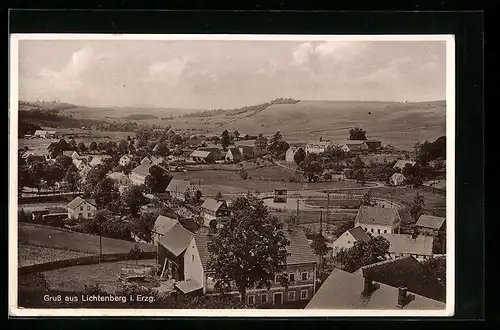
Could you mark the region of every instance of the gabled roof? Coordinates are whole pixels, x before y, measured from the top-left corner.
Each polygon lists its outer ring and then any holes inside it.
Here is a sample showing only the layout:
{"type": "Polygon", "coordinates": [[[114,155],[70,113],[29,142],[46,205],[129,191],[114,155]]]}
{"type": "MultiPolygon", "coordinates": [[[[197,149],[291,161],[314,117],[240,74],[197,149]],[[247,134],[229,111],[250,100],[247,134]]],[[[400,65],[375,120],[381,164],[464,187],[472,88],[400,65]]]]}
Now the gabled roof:
{"type": "Polygon", "coordinates": [[[121,172],[113,172],[106,175],[108,176],[108,177],[115,180],[122,180],[124,177],[128,179],[128,176],[121,172]]]}
{"type": "Polygon", "coordinates": [[[66,156],[72,157],[72,156],[75,151],[63,151],[63,155],[66,156]]]}
{"type": "Polygon", "coordinates": [[[329,140],[324,140],[322,141],[312,141],[307,143],[306,147],[312,147],[325,148],[332,144],[333,143],[329,140]]]}
{"type": "Polygon", "coordinates": [[[208,234],[206,233],[199,232],[195,234],[194,238],[199,255],[202,266],[205,271],[208,271],[208,263],[209,259],[208,242],[210,238],[208,234]]]}
{"type": "Polygon", "coordinates": [[[367,206],[361,206],[357,214],[355,219],[355,223],[357,222],[361,224],[365,224],[370,225],[374,224],[379,225],[392,225],[395,221],[398,214],[398,210],[394,208],[387,208],[367,206]]]}
{"type": "Polygon", "coordinates": [[[131,159],[134,157],[132,155],[128,155],[126,154],[121,157],[120,158],[120,159],[129,158],[127,159],[131,159]]]}
{"type": "Polygon", "coordinates": [[[167,192],[178,193],[183,193],[187,192],[191,184],[190,181],[174,179],[172,179],[166,189],[167,192]]]}
{"type": "Polygon", "coordinates": [[[374,281],[382,283],[395,287],[407,287],[409,291],[435,300],[442,301],[446,301],[446,290],[445,286],[441,284],[435,276],[426,270],[422,263],[411,256],[383,261],[362,267],[353,273],[368,277],[374,281]]]}
{"type": "Polygon", "coordinates": [[[92,166],[95,166],[99,164],[102,164],[105,159],[109,159],[111,157],[107,156],[94,156],[90,162],[89,164],[92,166]]]}
{"type": "Polygon", "coordinates": [[[225,203],[222,201],[218,201],[214,199],[208,198],[203,202],[203,203],[201,207],[204,209],[216,212],[217,210],[218,212],[219,208],[225,203]]]}
{"type": "Polygon", "coordinates": [[[433,229],[438,230],[442,227],[446,219],[446,218],[429,215],[421,215],[415,225],[416,226],[433,229]]]}
{"type": "Polygon", "coordinates": [[[403,169],[406,165],[407,164],[411,164],[409,165],[413,166],[417,163],[414,161],[402,160],[398,160],[393,167],[394,168],[399,168],[403,169]]]}
{"type": "Polygon", "coordinates": [[[400,254],[398,253],[417,255],[432,256],[434,237],[421,235],[415,238],[412,238],[411,235],[399,234],[387,234],[379,234],[390,242],[389,253],[400,254]]]}
{"type": "Polygon", "coordinates": [[[356,240],[357,241],[367,242],[371,239],[369,235],[365,232],[362,227],[359,226],[348,230],[347,230],[356,240]]]}
{"type": "Polygon", "coordinates": [[[134,168],[131,172],[137,174],[139,174],[145,176],[149,175],[149,169],[154,165],[150,163],[144,163],[134,168]]]}
{"type": "Polygon", "coordinates": [[[308,263],[316,263],[317,258],[309,244],[306,235],[302,229],[284,229],[283,233],[290,243],[290,245],[286,247],[288,254],[286,261],[287,265],[299,264],[308,263]]]}
{"type": "Polygon", "coordinates": [[[91,199],[84,199],[79,196],[78,196],[69,203],[67,204],[67,208],[75,210],[73,209],[75,209],[81,205],[82,203],[86,202],[94,206],[96,205],[95,200],[91,199]]]}
{"type": "Polygon", "coordinates": [[[238,157],[242,156],[242,155],[239,148],[229,148],[228,151],[229,153],[230,151],[233,156],[234,157],[238,157]]]}
{"type": "MultiPolygon", "coordinates": [[[[355,309],[378,310],[392,310],[397,309],[398,297],[398,288],[381,283],[379,283],[379,287],[368,296],[362,294],[364,287],[364,280],[363,276],[346,272],[339,269],[334,269],[307,305],[305,309],[355,309]]],[[[407,292],[414,297],[402,308],[406,310],[445,310],[446,304],[411,292],[407,292]]]]}
{"type": "Polygon", "coordinates": [[[195,150],[190,154],[190,157],[194,157],[205,158],[209,156],[210,154],[210,152],[209,151],[195,150]]]}
{"type": "Polygon", "coordinates": [[[401,179],[401,177],[404,181],[406,179],[404,175],[400,173],[394,173],[391,177],[391,179],[395,180],[396,179],[401,179]]]}
{"type": "Polygon", "coordinates": [[[165,216],[159,215],[161,216],[158,216],[155,222],[153,229],[154,232],[160,234],[164,234],[169,231],[177,224],[179,224],[179,221],[165,216]]]}
{"type": "Polygon", "coordinates": [[[194,234],[186,229],[179,223],[174,225],[171,229],[164,234],[159,237],[159,243],[164,247],[171,253],[177,257],[183,253],[186,249],[193,238],[194,234]]]}

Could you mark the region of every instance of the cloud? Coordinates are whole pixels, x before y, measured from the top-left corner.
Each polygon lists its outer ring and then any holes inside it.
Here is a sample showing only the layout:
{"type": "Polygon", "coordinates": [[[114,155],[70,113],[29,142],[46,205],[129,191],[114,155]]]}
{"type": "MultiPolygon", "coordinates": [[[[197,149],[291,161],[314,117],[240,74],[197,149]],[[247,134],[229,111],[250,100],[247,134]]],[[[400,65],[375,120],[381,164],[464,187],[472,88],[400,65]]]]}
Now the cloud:
{"type": "Polygon", "coordinates": [[[172,59],[167,61],[160,61],[152,63],[148,68],[148,72],[145,81],[166,84],[170,84],[175,85],[179,80],[186,69],[191,59],[190,55],[185,57],[172,59]]]}
{"type": "Polygon", "coordinates": [[[361,54],[369,45],[365,42],[325,42],[315,43],[307,42],[299,45],[295,48],[292,55],[293,59],[293,63],[301,65],[310,63],[315,60],[325,61],[326,60],[333,60],[337,62],[344,61],[352,61],[357,56],[361,54]]]}

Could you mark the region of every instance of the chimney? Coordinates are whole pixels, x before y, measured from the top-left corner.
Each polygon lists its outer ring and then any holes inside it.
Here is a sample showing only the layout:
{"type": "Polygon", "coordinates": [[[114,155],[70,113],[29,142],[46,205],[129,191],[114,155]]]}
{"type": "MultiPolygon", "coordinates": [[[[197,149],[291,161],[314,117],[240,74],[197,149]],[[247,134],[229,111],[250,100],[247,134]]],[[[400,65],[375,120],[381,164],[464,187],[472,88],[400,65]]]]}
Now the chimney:
{"type": "Polygon", "coordinates": [[[323,139],[322,138],[321,136],[319,140],[321,143],[323,139]]]}
{"type": "Polygon", "coordinates": [[[366,275],[364,278],[364,284],[363,295],[368,296],[366,295],[370,295],[373,291],[373,283],[372,279],[368,276],[366,275]]]}
{"type": "Polygon", "coordinates": [[[402,308],[406,305],[407,297],[407,288],[405,287],[399,287],[398,290],[398,308],[402,308]]]}

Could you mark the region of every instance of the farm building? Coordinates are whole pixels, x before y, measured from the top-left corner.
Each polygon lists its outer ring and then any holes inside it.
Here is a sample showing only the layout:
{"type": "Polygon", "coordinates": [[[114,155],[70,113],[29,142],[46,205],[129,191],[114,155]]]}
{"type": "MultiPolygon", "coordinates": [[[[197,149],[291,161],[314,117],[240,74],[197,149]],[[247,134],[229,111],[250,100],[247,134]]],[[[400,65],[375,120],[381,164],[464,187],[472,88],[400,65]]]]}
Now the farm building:
{"type": "Polygon", "coordinates": [[[211,221],[220,219],[220,218],[229,216],[230,214],[226,201],[207,198],[203,203],[201,207],[201,215],[204,220],[204,224],[207,228],[209,226],[211,221]]]}
{"type": "Polygon", "coordinates": [[[410,292],[404,287],[396,287],[381,283],[376,283],[369,277],[363,277],[362,275],[350,273],[339,269],[334,269],[313,297],[306,307],[306,309],[341,309],[356,310],[360,309],[371,310],[394,310],[398,309],[415,310],[443,310],[447,307],[445,303],[410,292]]]}
{"type": "Polygon", "coordinates": [[[394,166],[393,167],[394,169],[398,168],[402,170],[403,169],[404,169],[407,164],[408,164],[413,167],[416,163],[415,161],[402,160],[398,160],[394,166]]]}
{"type": "Polygon", "coordinates": [[[388,252],[391,258],[411,256],[420,261],[422,261],[433,256],[433,249],[434,237],[430,236],[420,235],[416,237],[412,237],[412,235],[400,234],[381,234],[381,236],[388,240],[390,244],[388,252]]]}
{"type": "Polygon", "coordinates": [[[43,138],[55,138],[57,134],[56,131],[37,130],[36,130],[34,134],[33,135],[34,137],[43,138]]]}
{"type": "Polygon", "coordinates": [[[119,164],[123,167],[129,166],[132,160],[133,160],[133,156],[131,155],[123,155],[119,160],[119,164]]]}
{"type": "Polygon", "coordinates": [[[153,241],[155,245],[158,243],[160,237],[162,236],[175,226],[177,224],[179,224],[179,221],[165,216],[159,215],[161,216],[158,216],[153,227],[152,234],[153,241]]]}
{"type": "Polygon", "coordinates": [[[317,154],[322,153],[333,143],[329,140],[324,140],[320,139],[320,141],[315,141],[307,143],[305,151],[307,152],[305,153],[313,153],[317,154]]]}
{"type": "Polygon", "coordinates": [[[299,149],[303,149],[301,147],[293,146],[291,146],[286,152],[285,159],[287,162],[294,163],[295,161],[294,159],[295,155],[299,149]]]}
{"type": "Polygon", "coordinates": [[[341,143],[342,147],[341,147],[344,152],[357,153],[368,151],[369,148],[365,141],[361,140],[350,140],[346,142],[342,144],[341,143]]]}
{"type": "Polygon", "coordinates": [[[193,162],[200,163],[211,163],[215,162],[215,155],[211,152],[209,151],[195,150],[190,154],[190,158],[193,162]]]}
{"type": "Polygon", "coordinates": [[[128,176],[121,172],[114,172],[107,174],[107,178],[108,177],[114,180],[121,186],[129,186],[133,184],[131,179],[128,176]]]}
{"type": "Polygon", "coordinates": [[[397,209],[391,208],[387,208],[367,206],[361,206],[356,216],[355,221],[355,227],[361,226],[366,232],[376,235],[387,233],[391,234],[399,230],[401,222],[401,218],[397,209]]]}
{"type": "Polygon", "coordinates": [[[194,186],[188,181],[184,180],[172,179],[166,189],[166,193],[167,191],[173,199],[174,198],[184,201],[185,201],[185,194],[187,193],[191,194],[194,193],[194,186]]]}
{"type": "Polygon", "coordinates": [[[229,148],[225,156],[225,160],[228,161],[238,161],[242,160],[246,158],[249,158],[254,156],[254,148],[250,146],[246,146],[242,145],[237,147],[231,148],[229,148]]]}
{"type": "Polygon", "coordinates": [[[92,218],[95,214],[96,210],[97,210],[95,200],[91,199],[84,199],[78,196],[70,202],[67,206],[68,214],[68,218],[73,219],[88,219],[92,218]]]}
{"type": "Polygon", "coordinates": [[[405,180],[406,180],[405,176],[400,173],[394,173],[390,178],[390,184],[394,186],[400,186],[405,184],[405,180]]]}
{"type": "Polygon", "coordinates": [[[382,148],[382,142],[377,140],[364,140],[365,144],[368,146],[368,150],[371,151],[376,151],[382,148]]]}
{"type": "Polygon", "coordinates": [[[421,215],[415,225],[419,230],[420,234],[428,235],[437,236],[445,231],[446,218],[428,215],[421,215]]]}
{"type": "Polygon", "coordinates": [[[149,175],[149,171],[150,169],[153,165],[149,163],[145,163],[138,166],[133,169],[132,170],[129,176],[131,180],[134,185],[140,185],[145,183],[145,178],[149,175]]]}
{"type": "Polygon", "coordinates": [[[332,243],[328,243],[327,245],[332,248],[333,256],[337,253],[342,249],[348,249],[354,246],[355,242],[368,242],[371,238],[365,231],[362,227],[359,226],[354,228],[347,230],[341,235],[332,243]]]}

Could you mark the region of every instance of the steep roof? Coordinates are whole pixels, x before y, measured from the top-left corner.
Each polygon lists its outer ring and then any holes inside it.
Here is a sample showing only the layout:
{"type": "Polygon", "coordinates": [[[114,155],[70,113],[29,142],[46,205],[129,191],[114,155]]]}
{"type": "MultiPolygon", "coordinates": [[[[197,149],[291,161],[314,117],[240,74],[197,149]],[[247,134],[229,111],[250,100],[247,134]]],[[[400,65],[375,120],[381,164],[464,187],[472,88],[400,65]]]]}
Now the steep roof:
{"type": "Polygon", "coordinates": [[[309,244],[306,235],[302,229],[286,229],[282,231],[290,243],[290,245],[286,247],[288,254],[286,261],[287,265],[299,264],[308,263],[316,263],[317,258],[309,244]]]}
{"type": "Polygon", "coordinates": [[[209,234],[200,232],[195,234],[194,239],[195,240],[200,259],[202,265],[204,270],[207,271],[208,269],[209,253],[208,248],[209,234]]]}
{"type": "Polygon", "coordinates": [[[442,227],[446,219],[446,218],[429,215],[421,215],[415,225],[416,226],[433,229],[438,230],[442,227]]]}
{"type": "Polygon", "coordinates": [[[234,158],[235,157],[241,157],[242,155],[239,148],[230,148],[229,147],[228,152],[230,151],[234,158]]]}
{"type": "Polygon", "coordinates": [[[391,177],[391,179],[395,180],[397,179],[401,179],[401,177],[404,181],[406,179],[404,175],[400,173],[394,173],[391,177]]]}
{"type": "Polygon", "coordinates": [[[407,164],[411,164],[409,165],[413,166],[417,163],[414,161],[402,160],[398,160],[393,167],[394,168],[398,168],[403,169],[406,165],[407,164]]]}
{"type": "Polygon", "coordinates": [[[357,214],[355,219],[355,223],[358,222],[362,224],[391,225],[394,223],[398,210],[393,208],[387,208],[367,206],[361,206],[357,214]]]}
{"type": "Polygon", "coordinates": [[[209,151],[195,150],[190,154],[190,157],[194,157],[205,158],[209,156],[210,154],[210,152],[209,151]]]}
{"type": "Polygon", "coordinates": [[[75,210],[73,209],[75,209],[81,205],[82,203],[86,202],[94,206],[96,205],[95,200],[91,199],[84,199],[79,196],[78,196],[69,203],[67,204],[67,208],[75,210]]]}
{"type": "Polygon", "coordinates": [[[369,235],[365,232],[362,227],[359,226],[354,228],[348,230],[348,231],[356,240],[357,241],[361,241],[366,242],[370,240],[371,239],[369,235]]]}
{"type": "Polygon", "coordinates": [[[389,249],[389,253],[393,253],[397,254],[402,253],[407,254],[432,256],[434,238],[430,236],[421,235],[415,238],[412,238],[411,235],[399,234],[387,234],[379,234],[383,237],[389,241],[390,245],[389,249]]]}
{"type": "Polygon", "coordinates": [[[118,180],[122,180],[124,177],[128,178],[128,176],[121,172],[114,172],[107,174],[108,177],[112,179],[118,180]]]}
{"type": "Polygon", "coordinates": [[[218,201],[214,199],[208,198],[203,202],[203,203],[201,207],[204,209],[205,209],[216,212],[224,203],[223,201],[218,201]]]}
{"type": "Polygon", "coordinates": [[[145,176],[149,175],[149,169],[154,165],[150,163],[146,163],[138,165],[138,166],[131,170],[133,171],[130,172],[137,174],[139,174],[145,176]]]}
{"type": "Polygon", "coordinates": [[[180,193],[185,193],[188,189],[191,184],[189,181],[184,180],[172,179],[166,189],[167,192],[180,193]]]}
{"type": "MultiPolygon", "coordinates": [[[[355,309],[378,310],[397,309],[398,297],[398,288],[381,283],[368,297],[362,294],[364,287],[364,280],[363,276],[346,272],[339,269],[334,269],[307,305],[305,309],[355,309]]],[[[408,294],[414,297],[401,309],[410,310],[442,310],[446,308],[446,304],[414,293],[409,290],[408,294]]]]}
{"type": "Polygon", "coordinates": [[[170,252],[177,257],[185,251],[191,241],[194,234],[186,229],[179,223],[177,223],[168,231],[164,234],[159,237],[159,243],[163,246],[170,252]]]}
{"type": "Polygon", "coordinates": [[[435,276],[426,270],[422,263],[411,256],[388,260],[362,267],[354,273],[359,274],[365,277],[368,276],[371,280],[389,285],[395,287],[407,287],[409,291],[436,300],[445,302],[446,298],[446,290],[445,286],[441,284],[435,276]]]}
{"type": "Polygon", "coordinates": [[[155,222],[153,229],[156,233],[162,234],[162,235],[171,230],[175,225],[179,223],[178,220],[174,219],[165,216],[159,215],[161,216],[158,216],[155,222]]]}

